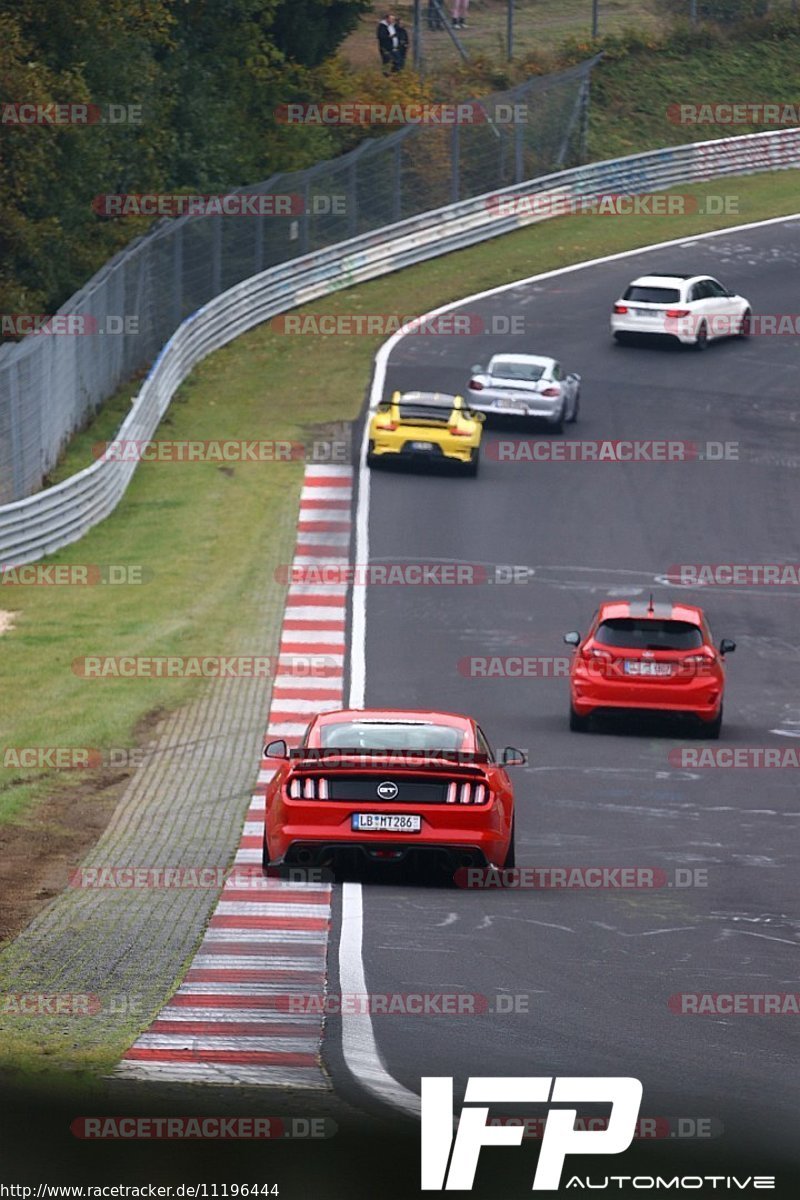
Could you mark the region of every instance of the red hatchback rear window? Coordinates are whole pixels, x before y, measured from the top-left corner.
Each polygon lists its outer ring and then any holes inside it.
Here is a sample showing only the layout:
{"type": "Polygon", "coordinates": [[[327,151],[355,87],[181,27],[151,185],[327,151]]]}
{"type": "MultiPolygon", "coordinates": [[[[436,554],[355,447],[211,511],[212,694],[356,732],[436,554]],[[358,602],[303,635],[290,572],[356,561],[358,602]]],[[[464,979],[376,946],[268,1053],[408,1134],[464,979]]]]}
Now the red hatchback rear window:
{"type": "Polygon", "coordinates": [[[643,650],[680,650],[697,649],[703,647],[703,636],[699,627],[688,622],[673,620],[615,618],[602,622],[595,635],[595,641],[603,645],[620,648],[643,650]]]}

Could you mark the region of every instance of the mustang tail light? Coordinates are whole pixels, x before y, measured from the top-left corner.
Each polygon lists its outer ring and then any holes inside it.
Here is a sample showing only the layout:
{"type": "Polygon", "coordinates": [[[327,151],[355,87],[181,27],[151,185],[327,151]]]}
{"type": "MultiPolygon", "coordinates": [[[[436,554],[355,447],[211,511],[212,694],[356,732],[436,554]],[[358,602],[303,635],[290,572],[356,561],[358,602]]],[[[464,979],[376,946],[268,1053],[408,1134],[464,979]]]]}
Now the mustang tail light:
{"type": "Polygon", "coordinates": [[[454,425],[448,426],[448,432],[455,437],[471,437],[473,431],[460,428],[454,425]]]}
{"type": "Polygon", "coordinates": [[[470,390],[479,391],[484,389],[484,385],[475,379],[470,379],[468,386],[470,390]]]}
{"type": "Polygon", "coordinates": [[[557,397],[560,393],[560,387],[551,386],[546,388],[541,391],[541,395],[548,397],[557,397]]]}
{"type": "Polygon", "coordinates": [[[461,782],[451,781],[448,787],[446,799],[447,804],[485,804],[488,798],[488,787],[483,783],[474,783],[470,781],[461,782]]]}
{"type": "Polygon", "coordinates": [[[327,778],[310,776],[303,777],[295,776],[288,785],[288,794],[290,799],[324,800],[329,798],[328,783],[327,778]]]}
{"type": "Polygon", "coordinates": [[[621,304],[615,304],[613,310],[614,314],[620,314],[620,315],[628,313],[628,306],[621,304]]]}
{"type": "Polygon", "coordinates": [[[398,423],[388,418],[383,418],[375,420],[375,428],[384,431],[395,431],[398,427],[398,423]]]}

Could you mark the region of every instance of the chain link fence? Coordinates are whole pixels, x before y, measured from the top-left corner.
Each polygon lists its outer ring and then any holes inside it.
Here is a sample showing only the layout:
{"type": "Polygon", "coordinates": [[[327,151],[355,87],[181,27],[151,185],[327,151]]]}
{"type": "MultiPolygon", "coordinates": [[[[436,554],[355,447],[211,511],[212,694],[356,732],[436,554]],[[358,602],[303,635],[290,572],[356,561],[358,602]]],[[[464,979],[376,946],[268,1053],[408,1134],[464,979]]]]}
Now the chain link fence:
{"type": "Polygon", "coordinates": [[[181,322],[212,298],[252,275],[317,250],[439,207],[583,162],[591,70],[597,57],[559,74],[531,79],[511,90],[468,103],[463,110],[467,119],[447,125],[408,124],[383,137],[368,139],[344,156],[299,172],[279,175],[240,192],[270,197],[287,215],[184,216],[162,221],[116,256],[59,310],[58,332],[28,336],[22,342],[0,346],[0,504],[7,504],[39,491],[71,435],[83,427],[115,389],[151,363],[181,322]]]}

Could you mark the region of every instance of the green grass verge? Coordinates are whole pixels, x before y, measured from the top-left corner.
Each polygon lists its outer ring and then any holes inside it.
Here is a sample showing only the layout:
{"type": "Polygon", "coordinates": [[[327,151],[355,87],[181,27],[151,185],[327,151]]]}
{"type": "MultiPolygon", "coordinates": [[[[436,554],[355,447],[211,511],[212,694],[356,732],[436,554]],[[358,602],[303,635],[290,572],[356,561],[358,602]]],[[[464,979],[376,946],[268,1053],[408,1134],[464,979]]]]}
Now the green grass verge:
{"type": "MultiPolygon", "coordinates": [[[[15,628],[0,639],[0,690],[9,700],[0,727],[0,746],[86,746],[103,748],[131,746],[138,722],[153,710],[177,708],[195,696],[201,684],[190,680],[86,680],[73,673],[72,660],[91,654],[199,654],[236,652],[238,631],[253,627],[255,600],[253,593],[259,553],[282,509],[297,506],[302,473],[301,463],[236,465],[232,472],[211,464],[144,464],[140,465],[118,510],[80,542],[48,560],[53,563],[141,564],[146,580],[139,586],[11,587],[2,590],[0,607],[15,612],[15,628]]],[[[190,439],[249,438],[307,440],[311,424],[354,419],[359,411],[380,337],[288,336],[263,325],[203,362],[174,400],[157,437],[190,439]]],[[[699,196],[724,193],[738,197],[739,214],[719,217],[570,217],[557,219],[334,295],[302,310],[317,313],[414,313],[476,291],[559,266],[654,242],[794,212],[798,207],[797,170],[741,179],[733,178],[691,188],[699,196]]],[[[0,771],[0,821],[18,818],[30,804],[76,782],[75,772],[7,770],[0,771]]],[[[126,395],[71,445],[58,475],[73,473],[91,461],[91,445],[111,434],[128,402],[126,395]]]]}

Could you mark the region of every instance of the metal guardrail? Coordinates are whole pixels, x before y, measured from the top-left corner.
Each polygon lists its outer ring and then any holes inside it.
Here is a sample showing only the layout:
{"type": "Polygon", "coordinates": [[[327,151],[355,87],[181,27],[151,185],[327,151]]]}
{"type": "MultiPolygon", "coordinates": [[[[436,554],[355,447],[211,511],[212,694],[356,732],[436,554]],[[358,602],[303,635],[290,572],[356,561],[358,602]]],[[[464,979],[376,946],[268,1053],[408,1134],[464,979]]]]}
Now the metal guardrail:
{"type": "MultiPolygon", "coordinates": [[[[682,184],[726,176],[800,167],[800,127],[787,130],[685,145],[579,167],[428,212],[313,253],[245,279],[189,316],[161,350],[114,441],[150,441],[179,386],[203,358],[267,319],[332,292],[501,235],[557,214],[521,205],[506,214],[498,200],[545,193],[584,198],[612,193],[638,195],[682,184]]],[[[130,481],[137,462],[113,457],[113,442],[108,456],[54,487],[0,508],[0,564],[23,565],[71,544],[114,510],[130,481]]]]}

